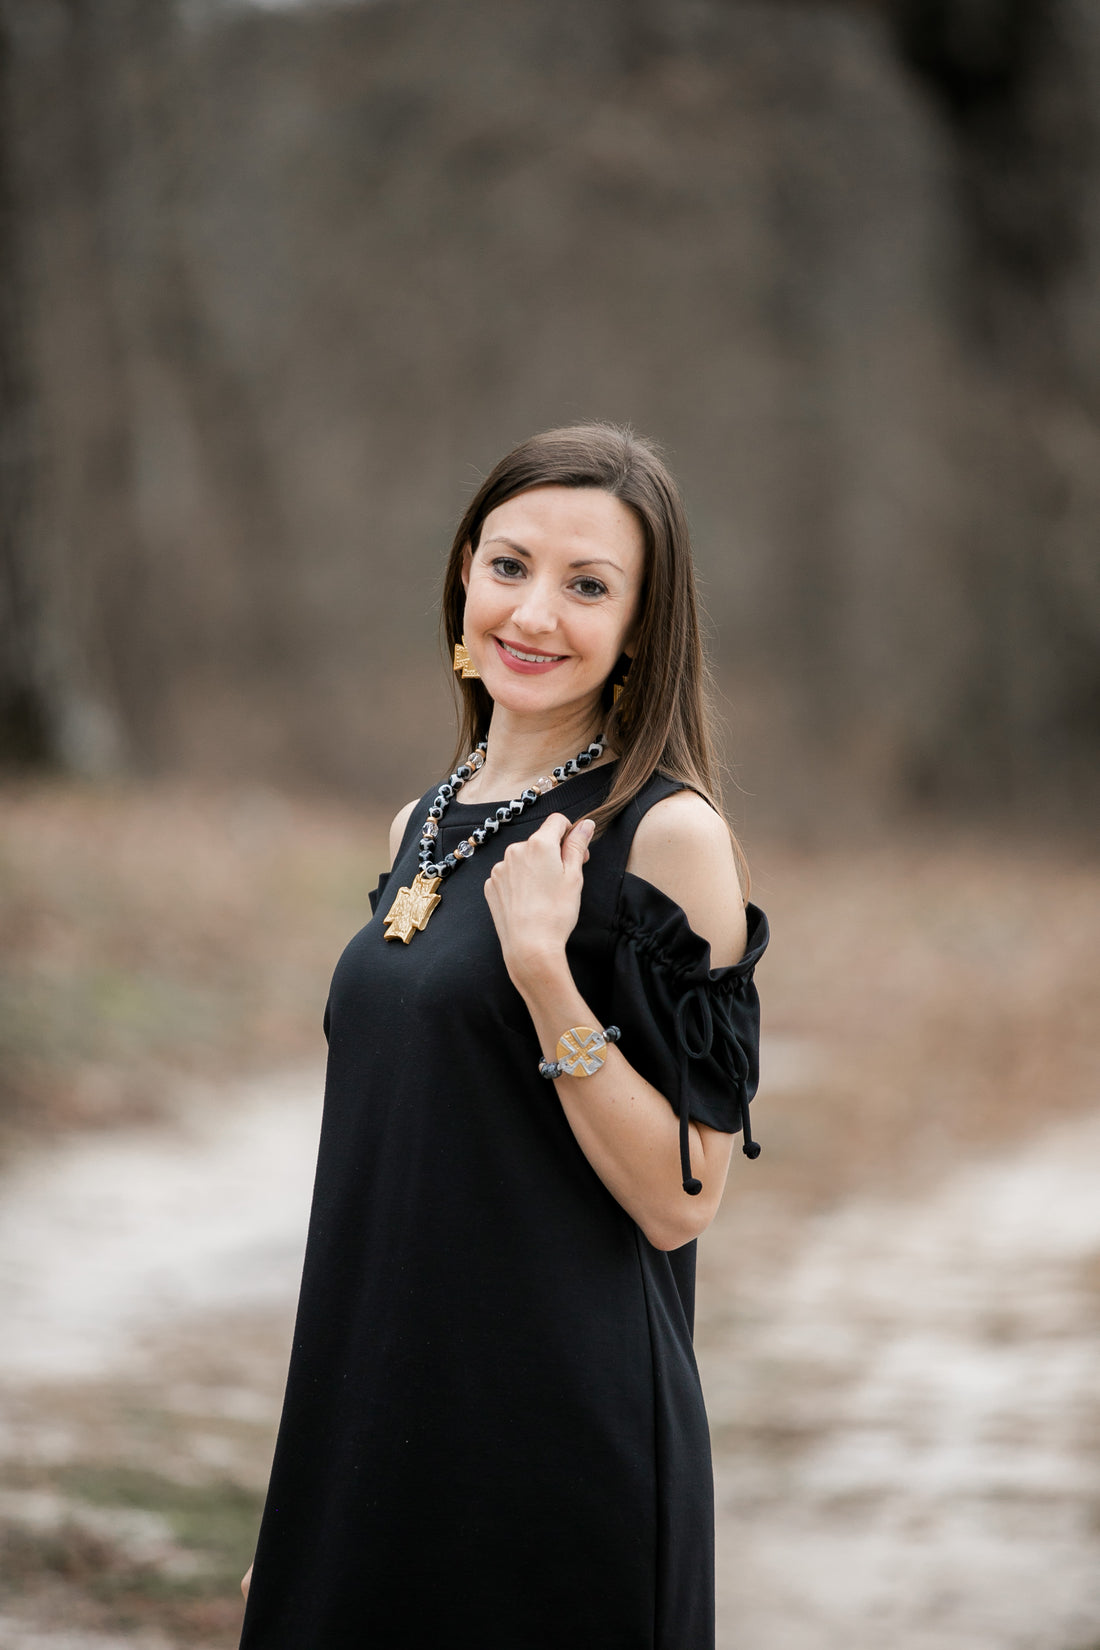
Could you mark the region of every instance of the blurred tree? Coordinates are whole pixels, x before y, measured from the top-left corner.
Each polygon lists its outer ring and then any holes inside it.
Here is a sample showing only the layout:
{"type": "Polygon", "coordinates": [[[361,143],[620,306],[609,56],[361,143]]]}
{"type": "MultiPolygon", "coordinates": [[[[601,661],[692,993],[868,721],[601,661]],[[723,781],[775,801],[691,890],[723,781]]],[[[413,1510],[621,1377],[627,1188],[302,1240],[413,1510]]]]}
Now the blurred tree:
{"type": "Polygon", "coordinates": [[[667,442],[691,498],[705,585],[753,786],[811,824],[849,795],[855,806],[1087,808],[1100,742],[1100,314],[1100,15],[1090,0],[827,0],[769,7],[732,0],[443,1],[275,12],[150,0],[4,0],[11,55],[2,283],[7,529],[2,562],[4,761],[24,748],[83,767],[130,762],[405,791],[448,754],[430,650],[435,569],[476,470],[533,427],[590,414],[630,419],[667,442]]]}
{"type": "Polygon", "coordinates": [[[294,657],[297,623],[285,586],[292,559],[275,462],[261,435],[255,388],[239,371],[213,323],[188,241],[188,227],[202,204],[194,199],[193,152],[197,139],[187,104],[202,91],[189,80],[186,42],[181,38],[178,5],[172,0],[91,0],[110,29],[124,63],[114,107],[113,135],[119,173],[128,174],[119,202],[127,244],[123,265],[132,352],[148,359],[176,397],[196,461],[196,482],[210,501],[205,523],[224,565],[243,564],[243,585],[232,639],[244,674],[278,677],[294,657]]]}
{"type": "Polygon", "coordinates": [[[1100,351],[1096,342],[1100,282],[1100,39],[1094,10],[1073,0],[891,0],[900,54],[940,111],[950,140],[962,256],[951,308],[995,400],[983,416],[988,440],[1001,449],[999,485],[978,507],[963,542],[970,569],[971,598],[983,613],[968,690],[924,754],[914,753],[916,786],[951,796],[982,791],[1020,802],[1060,772],[1063,784],[1083,798],[1096,795],[1091,770],[1100,744],[1100,498],[1100,351]]]}
{"type": "Polygon", "coordinates": [[[27,321],[23,300],[24,276],[18,214],[12,174],[10,44],[5,23],[0,17],[0,763],[7,765],[36,765],[56,759],[57,749],[48,694],[30,521],[31,461],[31,394],[27,350],[27,321]]]}
{"type": "Polygon", "coordinates": [[[122,762],[141,709],[123,692],[126,661],[143,653],[140,631],[132,632],[133,592],[141,567],[130,465],[130,414],[116,313],[106,211],[107,165],[99,114],[110,89],[95,34],[92,0],[9,0],[3,15],[9,66],[6,95],[10,263],[4,272],[11,358],[20,364],[20,508],[13,518],[11,562],[23,599],[22,653],[24,673],[33,686],[35,735],[24,747],[24,759],[88,773],[108,772],[122,762]],[[105,619],[116,614],[127,634],[124,646],[105,619]]]}

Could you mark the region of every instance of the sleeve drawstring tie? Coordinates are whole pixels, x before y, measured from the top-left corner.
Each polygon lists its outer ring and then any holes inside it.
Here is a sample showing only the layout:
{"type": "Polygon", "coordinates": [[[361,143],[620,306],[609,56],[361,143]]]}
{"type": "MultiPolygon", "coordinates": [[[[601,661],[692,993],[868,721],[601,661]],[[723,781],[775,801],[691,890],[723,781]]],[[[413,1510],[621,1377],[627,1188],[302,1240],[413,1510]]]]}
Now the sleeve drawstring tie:
{"type": "Polygon", "coordinates": [[[692,1175],[690,1159],[688,1062],[709,1056],[713,1045],[715,1028],[713,1015],[718,1014],[720,1026],[735,1062],[744,1154],[751,1159],[758,1157],[761,1149],[751,1134],[747,1088],[749,1065],[723,1002],[716,997],[713,1011],[710,996],[702,987],[692,986],[685,991],[676,1004],[675,1023],[679,1051],[677,1109],[679,1121],[679,1145],[683,1190],[689,1195],[699,1195],[703,1184],[692,1175]]]}

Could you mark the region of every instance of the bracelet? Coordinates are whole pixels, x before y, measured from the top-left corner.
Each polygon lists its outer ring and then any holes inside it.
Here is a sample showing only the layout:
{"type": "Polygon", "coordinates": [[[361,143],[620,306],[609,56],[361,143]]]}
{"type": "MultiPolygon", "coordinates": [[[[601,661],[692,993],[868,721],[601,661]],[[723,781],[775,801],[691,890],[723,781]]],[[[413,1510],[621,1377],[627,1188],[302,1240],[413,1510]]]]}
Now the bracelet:
{"type": "Polygon", "coordinates": [[[602,1030],[585,1026],[575,1026],[564,1032],[557,1042],[555,1060],[540,1059],[538,1069],[545,1079],[555,1079],[564,1075],[580,1078],[590,1076],[599,1070],[605,1062],[607,1045],[618,1042],[622,1033],[616,1025],[602,1030]]]}

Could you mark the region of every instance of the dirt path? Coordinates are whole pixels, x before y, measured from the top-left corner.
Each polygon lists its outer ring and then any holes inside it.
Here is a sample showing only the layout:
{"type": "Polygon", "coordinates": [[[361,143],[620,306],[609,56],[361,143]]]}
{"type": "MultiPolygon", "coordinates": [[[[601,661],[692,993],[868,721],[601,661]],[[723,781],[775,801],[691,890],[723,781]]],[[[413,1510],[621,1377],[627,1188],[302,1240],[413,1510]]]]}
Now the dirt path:
{"type": "Polygon", "coordinates": [[[179,1126],[70,1137],[56,1150],[25,1160],[6,1178],[0,1210],[0,1380],[87,1377],[131,1371],[146,1337],[197,1313],[286,1308],[300,1269],[320,1114],[321,1072],[307,1071],[227,1088],[217,1101],[183,1107],[179,1126]]]}
{"type": "MultiPolygon", "coordinates": [[[[1094,1650],[1100,1639],[1100,1116],[1062,1121],[1024,1147],[947,1174],[934,1192],[894,1203],[858,1199],[800,1222],[758,1197],[755,1213],[713,1232],[698,1334],[719,1472],[720,1650],[1094,1650]]],[[[32,1555],[61,1550],[0,1604],[0,1642],[9,1650],[149,1650],[234,1643],[232,1594],[201,1538],[234,1484],[246,1487],[233,1540],[247,1539],[271,1450],[310,1190],[321,1080],[313,1073],[234,1089],[194,1110],[189,1127],[71,1140],[8,1175],[0,1215],[0,1379],[4,1404],[0,1525],[32,1555]],[[169,1609],[133,1577],[177,1583],[215,1576],[169,1609]],[[109,1598],[91,1582],[104,1563],[120,1581],[109,1598]]]]}
{"type": "Polygon", "coordinates": [[[704,1371],[719,1467],[721,1601],[725,1650],[1062,1650],[1100,1645],[1100,1115],[1061,1123],[1024,1148],[951,1174],[934,1194],[908,1204],[858,1201],[838,1209],[804,1231],[794,1263],[779,1277],[741,1285],[739,1317],[706,1340],[704,1371]]]}

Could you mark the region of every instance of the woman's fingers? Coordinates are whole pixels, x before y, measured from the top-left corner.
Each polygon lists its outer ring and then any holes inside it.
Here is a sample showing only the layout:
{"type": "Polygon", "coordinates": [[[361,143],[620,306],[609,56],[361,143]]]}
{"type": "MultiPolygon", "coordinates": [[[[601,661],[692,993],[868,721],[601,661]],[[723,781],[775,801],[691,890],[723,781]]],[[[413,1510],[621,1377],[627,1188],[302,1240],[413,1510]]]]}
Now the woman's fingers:
{"type": "Polygon", "coordinates": [[[588,859],[588,846],[594,830],[594,822],[586,818],[575,825],[563,814],[553,814],[525,841],[508,844],[502,859],[493,869],[490,876],[498,881],[506,879],[509,871],[520,870],[555,875],[562,870],[580,870],[588,859]]]}
{"type": "MultiPolygon", "coordinates": [[[[532,843],[540,840],[545,843],[555,843],[559,848],[563,861],[573,854],[582,865],[587,858],[587,848],[594,831],[594,822],[590,819],[584,819],[574,824],[563,814],[551,814],[528,841],[532,843]]],[[[515,844],[519,849],[523,844],[515,844]]]]}
{"type": "MultiPolygon", "coordinates": [[[[571,823],[565,814],[555,813],[548,816],[528,840],[529,843],[543,845],[560,844],[570,829],[571,823]]],[[[523,844],[516,844],[517,848],[523,844]]]]}
{"type": "Polygon", "coordinates": [[[528,839],[509,844],[485,881],[484,892],[499,936],[508,970],[517,986],[532,964],[542,965],[549,954],[564,948],[577,922],[583,882],[583,870],[593,829],[591,820],[575,825],[564,815],[550,815],[528,839]]]}
{"type": "Polygon", "coordinates": [[[568,864],[571,859],[578,868],[588,860],[588,849],[595,827],[592,819],[582,819],[567,832],[562,841],[562,853],[563,863],[568,864]]]}

